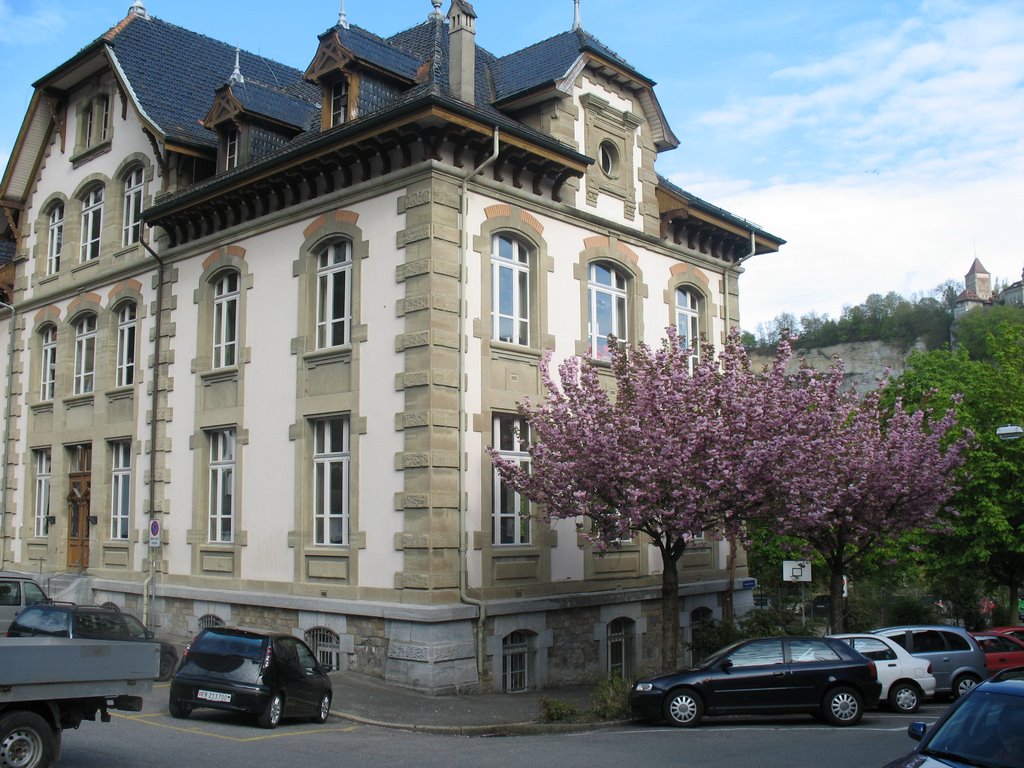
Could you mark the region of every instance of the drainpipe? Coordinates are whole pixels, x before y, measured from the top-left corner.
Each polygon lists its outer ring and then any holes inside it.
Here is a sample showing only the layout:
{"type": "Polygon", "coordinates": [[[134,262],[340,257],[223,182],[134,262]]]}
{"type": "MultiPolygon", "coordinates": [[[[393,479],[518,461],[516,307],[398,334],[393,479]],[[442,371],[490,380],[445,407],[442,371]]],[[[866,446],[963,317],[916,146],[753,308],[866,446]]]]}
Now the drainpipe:
{"type": "Polygon", "coordinates": [[[465,306],[466,256],[468,249],[465,222],[468,212],[468,186],[470,179],[481,173],[497,159],[499,148],[499,129],[494,127],[492,153],[476,169],[469,172],[463,177],[460,188],[459,207],[459,276],[458,385],[459,391],[458,480],[460,578],[460,599],[463,603],[477,607],[479,612],[476,630],[476,650],[478,679],[482,679],[484,673],[485,651],[484,634],[486,615],[486,604],[484,600],[471,597],[468,593],[468,553],[467,508],[465,499],[466,471],[465,448],[465,433],[467,426],[467,418],[465,400],[465,323],[466,315],[465,306]]]}
{"type": "MultiPolygon", "coordinates": [[[[729,303],[729,274],[732,269],[738,267],[746,260],[755,255],[756,251],[756,238],[754,230],[750,231],[750,251],[746,254],[737,258],[732,265],[727,263],[723,268],[723,291],[725,326],[725,330],[727,337],[730,332],[729,303]]],[[[726,618],[732,619],[734,611],[734,586],[736,574],[737,543],[735,537],[730,537],[729,548],[729,566],[728,579],[725,602],[725,610],[726,618]]]]}
{"type": "Polygon", "coordinates": [[[6,545],[7,529],[6,525],[7,511],[8,470],[12,391],[12,377],[13,373],[16,311],[13,305],[0,301],[0,306],[10,310],[9,355],[7,368],[4,425],[4,443],[2,455],[2,470],[0,470],[0,570],[3,570],[6,560],[6,545]]]}
{"type": "MultiPolygon", "coordinates": [[[[155,504],[156,500],[156,461],[157,417],[159,385],[161,334],[161,325],[163,305],[163,288],[165,263],[143,238],[139,239],[145,250],[157,261],[157,281],[154,340],[154,361],[151,400],[149,471],[150,478],[149,487],[149,519],[151,523],[156,518],[155,504]]],[[[148,572],[143,585],[143,625],[150,628],[151,589],[156,575],[154,566],[155,548],[149,547],[147,540],[148,556],[148,572]]]]}

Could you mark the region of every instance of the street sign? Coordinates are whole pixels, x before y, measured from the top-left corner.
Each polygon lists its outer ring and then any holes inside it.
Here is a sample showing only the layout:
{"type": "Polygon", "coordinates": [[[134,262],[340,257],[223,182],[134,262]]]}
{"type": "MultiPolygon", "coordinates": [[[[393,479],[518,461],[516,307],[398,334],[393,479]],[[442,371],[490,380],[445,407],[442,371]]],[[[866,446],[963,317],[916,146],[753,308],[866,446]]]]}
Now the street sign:
{"type": "Polygon", "coordinates": [[[158,548],[161,544],[161,531],[159,519],[151,519],[149,526],[149,535],[150,533],[149,546],[152,548],[158,548]]]}
{"type": "Polygon", "coordinates": [[[783,561],[783,573],[782,577],[784,582],[811,582],[811,564],[807,561],[783,561]]]}

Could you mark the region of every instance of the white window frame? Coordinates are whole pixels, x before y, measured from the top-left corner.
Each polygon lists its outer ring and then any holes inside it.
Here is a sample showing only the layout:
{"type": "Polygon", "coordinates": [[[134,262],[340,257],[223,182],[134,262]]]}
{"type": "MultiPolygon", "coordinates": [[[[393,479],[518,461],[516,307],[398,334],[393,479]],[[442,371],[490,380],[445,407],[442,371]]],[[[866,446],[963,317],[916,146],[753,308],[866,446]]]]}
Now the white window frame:
{"type": "Polygon", "coordinates": [[[143,202],[144,180],[144,171],[142,167],[136,167],[127,173],[124,178],[124,210],[122,243],[125,247],[139,242],[141,237],[141,217],[143,202]]]}
{"type": "Polygon", "coordinates": [[[680,287],[675,290],[675,304],[676,326],[678,336],[682,345],[691,349],[689,360],[689,372],[692,374],[695,365],[699,360],[700,333],[699,328],[700,320],[701,296],[690,288],[680,287]]]}
{"type": "Polygon", "coordinates": [[[49,325],[41,330],[41,364],[40,401],[52,401],[55,396],[56,368],[57,360],[57,330],[55,326],[49,325]]]}
{"type": "Polygon", "coordinates": [[[233,543],[235,526],[236,470],[236,432],[233,427],[208,431],[209,449],[209,503],[208,508],[209,530],[209,542],[214,543],[233,543]]]}
{"type": "Polygon", "coordinates": [[[95,388],[96,358],[97,328],[97,315],[89,313],[83,316],[75,323],[76,336],[75,341],[74,375],[73,390],[75,395],[91,393],[95,388]]]}
{"type": "Polygon", "coordinates": [[[85,263],[98,259],[101,252],[101,247],[103,223],[104,186],[96,186],[83,197],[80,262],[85,263]]]}
{"type": "Polygon", "coordinates": [[[229,270],[219,275],[214,286],[212,368],[216,369],[237,366],[239,305],[240,299],[240,273],[234,270],[229,270]]]}
{"type": "Polygon", "coordinates": [[[57,203],[51,209],[48,221],[48,233],[46,271],[47,276],[54,275],[59,272],[63,242],[65,207],[63,203],[57,203]]]}
{"type": "Polygon", "coordinates": [[[530,341],[530,308],[531,248],[521,241],[505,234],[498,234],[493,237],[491,261],[492,267],[491,281],[492,339],[506,343],[529,347],[530,341]]]}
{"type": "Polygon", "coordinates": [[[115,386],[120,387],[132,386],[135,382],[136,360],[137,311],[135,302],[126,302],[118,309],[118,319],[115,386]]]}
{"type": "Polygon", "coordinates": [[[603,262],[595,262],[590,264],[588,271],[588,320],[589,354],[593,359],[606,361],[611,359],[611,350],[608,343],[608,336],[614,334],[621,343],[628,341],[628,277],[613,265],[603,262]],[[610,313],[609,323],[604,323],[601,316],[606,308],[610,313]]]}
{"type": "Polygon", "coordinates": [[[52,463],[51,448],[33,449],[35,464],[35,492],[33,517],[34,521],[34,537],[39,538],[48,536],[52,463]]]}
{"type": "MultiPolygon", "coordinates": [[[[495,467],[492,471],[492,545],[497,546],[521,546],[531,544],[530,500],[505,485],[495,467]]],[[[492,442],[499,458],[516,462],[529,471],[530,456],[527,450],[529,439],[528,422],[517,413],[495,413],[493,419],[492,442]]]]}
{"type": "Polygon", "coordinates": [[[110,102],[108,95],[97,95],[86,108],[85,120],[84,141],[86,147],[90,147],[108,139],[109,113],[110,102]]]}
{"type": "Polygon", "coordinates": [[[322,349],[344,345],[350,343],[351,336],[350,332],[352,316],[352,277],[353,269],[351,243],[345,239],[330,243],[318,256],[317,287],[317,315],[316,332],[317,348],[322,349]]]}
{"type": "Polygon", "coordinates": [[[350,448],[350,420],[344,416],[330,416],[313,420],[313,542],[315,546],[347,546],[349,542],[349,506],[351,461],[350,448]]]}
{"type": "Polygon", "coordinates": [[[343,124],[347,121],[347,107],[348,101],[349,83],[347,78],[343,78],[330,85],[331,121],[331,127],[343,124]]]}
{"type": "Polygon", "coordinates": [[[111,458],[111,522],[110,539],[115,540],[127,540],[129,536],[131,501],[132,473],[131,464],[131,441],[125,440],[110,442],[111,458]]]}
{"type": "Polygon", "coordinates": [[[225,170],[232,170],[238,166],[239,158],[240,134],[239,129],[232,129],[226,134],[225,145],[225,170]]]}

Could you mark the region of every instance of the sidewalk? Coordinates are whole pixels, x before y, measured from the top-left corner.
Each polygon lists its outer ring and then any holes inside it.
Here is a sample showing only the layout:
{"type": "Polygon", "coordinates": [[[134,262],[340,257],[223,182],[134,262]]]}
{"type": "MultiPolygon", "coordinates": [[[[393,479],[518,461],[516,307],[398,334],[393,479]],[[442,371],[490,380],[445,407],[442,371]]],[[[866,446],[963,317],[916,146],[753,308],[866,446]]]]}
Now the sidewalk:
{"type": "Polygon", "coordinates": [[[490,693],[432,696],[354,672],[332,672],[333,694],[332,715],[368,725],[436,733],[471,735],[521,734],[562,730],[574,731],[606,727],[619,724],[615,722],[542,722],[541,698],[573,705],[584,716],[593,708],[593,686],[576,686],[512,694],[490,693]]]}

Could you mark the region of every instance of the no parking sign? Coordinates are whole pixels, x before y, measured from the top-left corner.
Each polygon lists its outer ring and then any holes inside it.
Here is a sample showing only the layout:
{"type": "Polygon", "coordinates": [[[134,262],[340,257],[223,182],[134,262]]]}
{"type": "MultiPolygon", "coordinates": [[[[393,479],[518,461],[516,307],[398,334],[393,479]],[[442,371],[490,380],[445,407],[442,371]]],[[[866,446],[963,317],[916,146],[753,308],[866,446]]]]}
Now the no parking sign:
{"type": "Polygon", "coordinates": [[[150,533],[149,546],[152,548],[156,548],[160,546],[161,542],[161,538],[160,534],[161,532],[159,519],[151,519],[149,525],[149,535],[150,533]]]}

